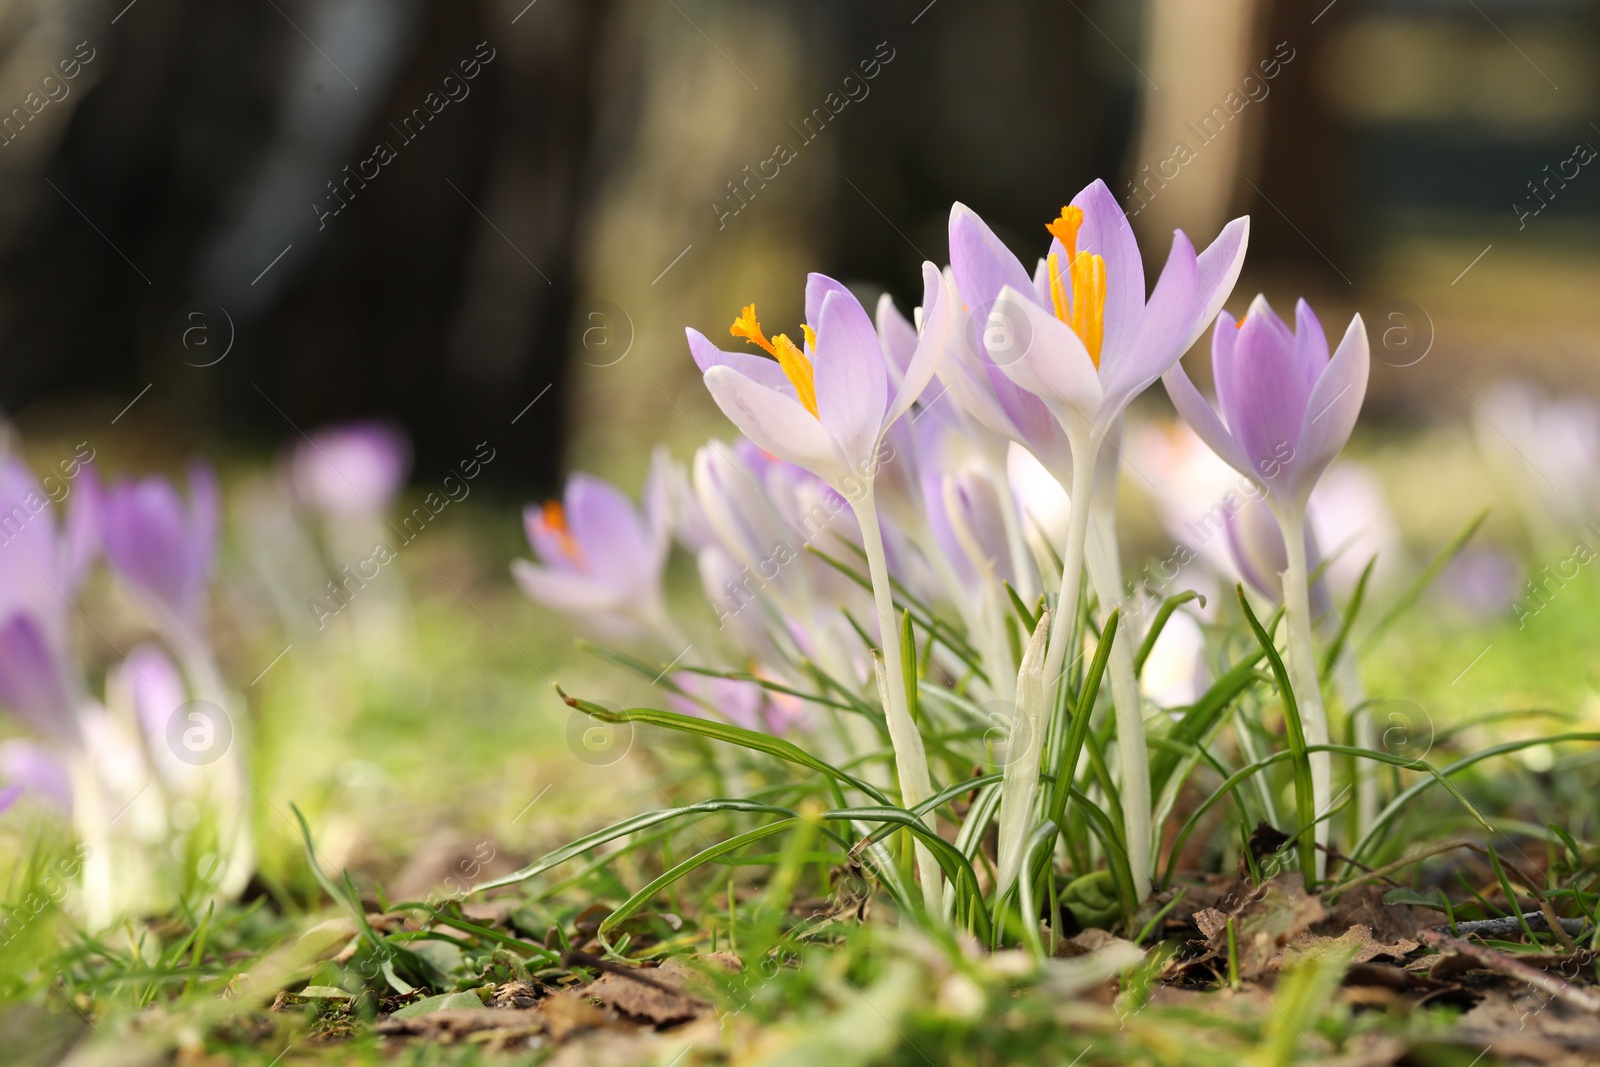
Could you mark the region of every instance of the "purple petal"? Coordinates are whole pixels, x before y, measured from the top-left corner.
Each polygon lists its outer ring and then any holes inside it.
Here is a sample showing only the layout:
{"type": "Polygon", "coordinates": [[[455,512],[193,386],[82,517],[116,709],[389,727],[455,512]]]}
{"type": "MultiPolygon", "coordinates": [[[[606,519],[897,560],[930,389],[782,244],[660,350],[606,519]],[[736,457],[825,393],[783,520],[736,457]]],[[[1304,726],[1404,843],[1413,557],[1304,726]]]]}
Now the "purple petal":
{"type": "Polygon", "coordinates": [[[874,316],[875,325],[890,373],[893,385],[897,388],[903,379],[917,346],[918,336],[915,326],[897,309],[890,294],[886,292],[880,296],[874,316]]]}
{"type": "Polygon", "coordinates": [[[1104,351],[1120,352],[1145,312],[1145,278],[1138,244],[1124,212],[1102,180],[1096,179],[1073,199],[1073,205],[1083,210],[1084,219],[1078,234],[1078,249],[1100,255],[1105,259],[1107,293],[1104,314],[1104,351]]]}
{"type": "Polygon", "coordinates": [[[68,769],[63,759],[49,747],[22,739],[12,739],[0,743],[0,778],[11,784],[11,787],[45,801],[65,812],[70,812],[72,807],[71,781],[68,769]]]}
{"type": "Polygon", "coordinates": [[[1002,288],[1008,285],[1021,292],[1033,292],[1031,279],[1018,259],[976,214],[958,202],[953,206],[950,221],[950,245],[951,267],[961,299],[971,314],[985,318],[990,305],[997,299],[1002,288]]]}
{"type": "Polygon", "coordinates": [[[1231,384],[1236,423],[1230,426],[1231,433],[1253,465],[1254,475],[1274,485],[1285,483],[1290,463],[1298,464],[1297,449],[1310,391],[1294,360],[1294,337],[1262,298],[1258,297],[1237,333],[1231,366],[1231,384]]]}
{"type": "Polygon", "coordinates": [[[43,628],[32,615],[16,613],[0,624],[0,703],[39,733],[49,737],[70,741],[78,736],[71,677],[59,651],[53,647],[43,628]]]}
{"type": "Polygon", "coordinates": [[[1305,424],[1297,438],[1298,448],[1295,463],[1295,480],[1305,494],[1309,494],[1311,486],[1347,442],[1359,414],[1367,387],[1370,365],[1369,343],[1362,318],[1358,313],[1353,318],[1338,348],[1311,392],[1306,409],[1305,424]]]}
{"type": "Polygon", "coordinates": [[[93,466],[85,465],[79,473],[67,511],[65,530],[64,592],[70,597],[75,595],[89,569],[102,548],[102,537],[104,493],[97,471],[93,466]]]}
{"type": "Polygon", "coordinates": [[[706,385],[719,407],[734,425],[758,447],[832,481],[849,473],[849,468],[833,439],[820,422],[796,400],[767,388],[729,367],[713,366],[703,374],[706,385]]]}
{"type": "Polygon", "coordinates": [[[1015,353],[995,353],[1002,370],[1016,385],[1042,399],[1059,417],[1069,409],[1086,419],[1094,419],[1103,396],[1095,366],[1075,331],[1026,296],[1008,285],[1001,293],[990,314],[989,332],[1009,334],[1015,353]]]}
{"type": "MultiPolygon", "coordinates": [[[[1207,401],[1203,398],[1185,372],[1182,363],[1178,361],[1163,375],[1163,383],[1178,413],[1217,456],[1240,473],[1253,478],[1257,477],[1247,457],[1207,401]]],[[[1219,320],[1216,330],[1233,330],[1231,324],[1226,325],[1219,320]]]]}
{"type": "Polygon", "coordinates": [[[578,569],[616,588],[631,588],[643,577],[653,554],[652,546],[633,502],[609,483],[586,474],[576,474],[568,482],[564,496],[565,519],[579,554],[578,569]]]}
{"type": "Polygon", "coordinates": [[[766,356],[747,352],[730,352],[719,349],[697,330],[688,327],[686,333],[691,354],[702,373],[714,366],[727,366],[763,385],[794,396],[794,389],[776,360],[766,356]]]}
{"type": "Polygon", "coordinates": [[[121,670],[122,679],[129,688],[134,710],[146,740],[153,745],[164,744],[168,722],[174,712],[187,701],[187,692],[182,675],[170,657],[159,647],[149,644],[141,644],[130,651],[121,670]]]}
{"type": "Polygon", "coordinates": [[[19,784],[0,788],[0,813],[4,812],[12,806],[23,792],[23,788],[19,784]]]}
{"type": "Polygon", "coordinates": [[[815,371],[818,417],[851,460],[865,460],[874,453],[888,404],[888,381],[881,347],[868,315],[851,293],[835,290],[825,296],[816,333],[815,371]]]}
{"type": "Polygon", "coordinates": [[[1196,259],[1192,245],[1182,231],[1177,231],[1165,266],[1150,297],[1150,302],[1132,333],[1125,348],[1114,352],[1107,340],[1102,360],[1101,375],[1113,410],[1121,410],[1128,400],[1161,377],[1185,351],[1181,344],[1191,317],[1196,276],[1196,259]]]}
{"type": "Polygon", "coordinates": [[[579,615],[620,610],[628,606],[626,594],[620,593],[614,584],[579,572],[554,570],[519,559],[511,561],[511,569],[515,581],[529,597],[550,608],[579,615]]]}
{"type": "Polygon", "coordinates": [[[289,460],[289,476],[296,498],[318,512],[331,515],[372,514],[388,508],[404,483],[410,466],[410,443],[402,430],[385,422],[365,421],[324,428],[297,445],[289,460]]]}
{"type": "Polygon", "coordinates": [[[1217,409],[1224,423],[1230,427],[1236,425],[1237,416],[1232,388],[1234,380],[1233,357],[1238,335],[1237,322],[1229,312],[1223,311],[1218,315],[1212,334],[1211,357],[1212,376],[1217,400],[1217,409]]]}
{"type": "Polygon", "coordinates": [[[1249,217],[1244,216],[1229,223],[1212,243],[1197,256],[1196,313],[1186,334],[1186,340],[1179,348],[1186,352],[1212,322],[1234,289],[1243,264],[1249,236],[1249,217]]]}
{"type": "Polygon", "coordinates": [[[808,274],[805,295],[805,306],[806,322],[819,332],[823,309],[828,296],[836,293],[854,299],[848,288],[841,283],[825,275],[813,272],[808,274]]]}
{"type": "Polygon", "coordinates": [[[1297,302],[1296,311],[1295,354],[1297,362],[1304,372],[1308,388],[1313,388],[1321,376],[1329,361],[1329,347],[1322,325],[1308,303],[1302,298],[1297,302]]]}
{"type": "Polygon", "coordinates": [[[885,418],[885,423],[892,424],[923,394],[944,356],[948,345],[948,336],[951,316],[942,276],[932,262],[923,262],[924,292],[922,306],[923,333],[918,338],[906,371],[885,418]]]}

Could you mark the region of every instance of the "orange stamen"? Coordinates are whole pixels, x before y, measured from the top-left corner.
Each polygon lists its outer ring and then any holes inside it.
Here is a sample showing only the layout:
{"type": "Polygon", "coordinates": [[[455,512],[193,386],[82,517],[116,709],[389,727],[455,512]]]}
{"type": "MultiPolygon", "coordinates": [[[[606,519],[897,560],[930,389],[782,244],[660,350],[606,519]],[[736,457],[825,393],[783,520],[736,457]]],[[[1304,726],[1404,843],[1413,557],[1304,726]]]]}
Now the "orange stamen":
{"type": "MultiPolygon", "coordinates": [[[[814,366],[803,352],[784,333],[767,340],[756,317],[754,303],[743,307],[740,317],[730,326],[730,334],[755,344],[777,360],[785,375],[794,387],[799,401],[813,417],[820,417],[816,398],[814,366]]],[[[808,325],[802,324],[806,345],[815,350],[815,334],[808,325]]]]}
{"type": "Polygon", "coordinates": [[[544,523],[550,530],[558,535],[563,553],[570,559],[577,560],[581,558],[581,551],[567,524],[563,504],[556,500],[549,500],[543,506],[541,516],[544,523]]]}
{"type": "Polygon", "coordinates": [[[1073,329],[1083,343],[1098,370],[1104,337],[1104,308],[1106,297],[1105,261],[1101,255],[1077,251],[1077,237],[1083,221],[1082,209],[1068,205],[1062,208],[1060,216],[1045,227],[1063,246],[1068,266],[1065,276],[1061,268],[1061,254],[1052,252],[1047,259],[1051,300],[1056,317],[1073,329]]]}

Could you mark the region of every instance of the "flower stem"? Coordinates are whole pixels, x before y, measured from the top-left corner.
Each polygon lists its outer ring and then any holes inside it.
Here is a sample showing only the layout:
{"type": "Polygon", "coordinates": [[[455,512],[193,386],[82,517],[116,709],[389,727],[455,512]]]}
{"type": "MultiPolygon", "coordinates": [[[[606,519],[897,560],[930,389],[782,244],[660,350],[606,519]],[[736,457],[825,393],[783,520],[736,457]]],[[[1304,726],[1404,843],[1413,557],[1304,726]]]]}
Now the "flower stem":
{"type": "MultiPolygon", "coordinates": [[[[893,605],[887,561],[874,495],[870,487],[855,510],[862,533],[879,625],[884,677],[884,709],[899,778],[903,806],[909,810],[933,794],[923,741],[909,710],[904,672],[897,638],[900,632],[893,605]]],[[[917,862],[930,921],[937,921],[944,915],[941,871],[930,850],[918,840],[915,847],[917,862]]],[[[935,829],[931,812],[925,820],[930,830],[935,829]]]]}
{"type": "MultiPolygon", "coordinates": [[[[1308,745],[1326,745],[1329,741],[1328,723],[1322,698],[1316,656],[1312,641],[1312,622],[1309,595],[1309,576],[1305,543],[1305,516],[1302,510],[1278,517],[1285,544],[1288,564],[1283,580],[1288,659],[1286,665],[1308,745]]],[[[1330,803],[1331,781],[1331,758],[1327,751],[1309,753],[1314,810],[1317,820],[1313,839],[1320,846],[1327,845],[1329,825],[1325,818],[1330,803]]],[[[1319,847],[1315,860],[1315,878],[1322,879],[1326,868],[1326,855],[1319,847]]]]}
{"type": "Polygon", "coordinates": [[[1062,679],[1068,641],[1077,624],[1077,611],[1091,511],[1089,504],[1097,452],[1089,443],[1074,441],[1072,483],[1069,490],[1070,504],[1068,532],[1062,555],[1061,585],[1046,653],[1045,675],[1048,706],[1055,707],[1062,679]]]}

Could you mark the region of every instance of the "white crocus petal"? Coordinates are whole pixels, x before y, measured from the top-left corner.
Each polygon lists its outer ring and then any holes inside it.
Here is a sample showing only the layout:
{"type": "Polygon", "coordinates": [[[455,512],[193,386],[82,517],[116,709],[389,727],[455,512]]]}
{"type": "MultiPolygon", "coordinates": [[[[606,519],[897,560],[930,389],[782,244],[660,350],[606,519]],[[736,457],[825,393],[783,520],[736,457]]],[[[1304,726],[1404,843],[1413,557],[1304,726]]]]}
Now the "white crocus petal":
{"type": "Polygon", "coordinates": [[[1096,368],[1081,340],[1071,328],[1022,293],[1008,286],[1002,289],[989,316],[987,337],[996,342],[989,347],[992,360],[1013,383],[1043,400],[1064,425],[1093,422],[1104,398],[1096,368]]]}
{"type": "Polygon", "coordinates": [[[891,425],[904,414],[923,393],[941,365],[948,345],[950,321],[950,301],[947,297],[941,274],[931,262],[923,262],[924,295],[921,310],[921,333],[901,383],[884,418],[884,427],[891,425]]]}
{"type": "Polygon", "coordinates": [[[796,400],[767,388],[726,366],[712,366],[704,375],[705,384],[719,407],[735,426],[759,448],[811,471],[832,483],[847,478],[851,470],[834,439],[817,419],[796,400]]]}

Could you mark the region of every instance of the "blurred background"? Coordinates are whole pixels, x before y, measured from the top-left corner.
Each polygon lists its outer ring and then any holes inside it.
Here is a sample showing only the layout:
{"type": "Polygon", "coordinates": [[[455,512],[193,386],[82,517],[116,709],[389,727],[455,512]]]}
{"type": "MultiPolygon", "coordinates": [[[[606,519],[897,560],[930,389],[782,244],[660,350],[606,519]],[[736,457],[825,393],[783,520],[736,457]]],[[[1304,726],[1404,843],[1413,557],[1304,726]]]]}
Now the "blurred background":
{"type": "MultiPolygon", "coordinates": [[[[419,849],[431,826],[490,821],[521,851],[562,838],[550,818],[593,819],[594,790],[558,790],[534,818],[519,821],[553,782],[599,780],[618,808],[660,804],[673,755],[652,752],[648,772],[623,777],[583,758],[549,682],[622,703],[650,688],[571,648],[571,624],[526,602],[508,579],[507,561],[528,553],[514,509],[557,492],[567,470],[592,470],[636,494],[656,440],[680,457],[731,431],[706,395],[683,342],[685,325],[717,338],[747,302],[785,330],[801,319],[804,273],[817,269],[908,308],[918,301],[921,261],[945,262],[950,202],[969,203],[1018,250],[1043,248],[1044,226],[1082,185],[1102,177],[1125,206],[1153,272],[1179,227],[1203,247],[1231,217],[1252,216],[1250,254],[1231,311],[1264,291],[1284,314],[1304,295],[1334,331],[1360,310],[1374,345],[1372,383],[1352,456],[1366,478],[1343,511],[1405,580],[1478,512],[1492,507],[1482,552],[1464,555],[1405,642],[1370,661],[1370,686],[1441,712],[1551,703],[1600,717],[1596,598],[1561,596],[1529,627],[1516,615],[1543,566],[1571,555],[1570,531],[1599,514],[1600,410],[1577,399],[1600,390],[1600,3],[1595,0],[780,0],[759,4],[714,0],[0,0],[0,402],[38,471],[88,450],[110,477],[212,460],[230,491],[216,642],[228,679],[252,708],[258,809],[280,872],[299,869],[290,799],[321,815],[330,862],[411,855],[409,884],[425,886],[467,842],[450,827],[419,849]],[[410,440],[402,515],[476,456],[480,476],[405,552],[399,572],[329,622],[322,584],[363,555],[370,531],[328,529],[314,545],[284,502],[280,471],[321,427],[381,419],[410,440]]],[[[1172,550],[1149,494],[1128,494],[1129,571],[1172,550]]],[[[80,635],[88,656],[110,665],[139,633],[112,620],[80,635]]],[[[693,570],[681,559],[669,578],[676,600],[701,617],[693,570]]],[[[1142,399],[1136,422],[1171,417],[1159,389],[1142,399]]],[[[1203,340],[1189,363],[1205,382],[1203,340]]]]}
{"type": "Polygon", "coordinates": [[[1474,385],[1513,370],[1570,389],[1595,385],[1600,182],[1582,158],[1600,141],[1600,5],[1588,0],[1046,0],[732,3],[721,0],[262,0],[221,6],[196,0],[15,0],[0,7],[0,404],[22,429],[134,443],[150,427],[176,450],[262,450],[328,421],[375,415],[400,421],[416,445],[415,478],[446,469],[487,439],[500,455],[483,482],[508,493],[549,492],[566,466],[640,468],[643,439],[697,442],[718,427],[681,339],[685,324],[715,335],[752,299],[774,323],[798,319],[802,273],[815,268],[914,303],[920,261],[945,261],[949,202],[965,200],[1021,248],[1087,180],[1102,176],[1124,202],[1155,267],[1176,226],[1203,243],[1237,213],[1253,216],[1251,252],[1235,311],[1260,289],[1284,306],[1303,293],[1332,320],[1361,309],[1386,353],[1368,407],[1380,421],[1465,415],[1474,385]]]}

